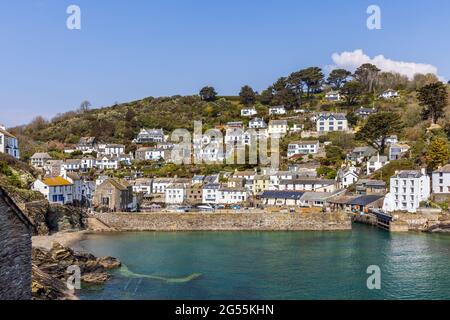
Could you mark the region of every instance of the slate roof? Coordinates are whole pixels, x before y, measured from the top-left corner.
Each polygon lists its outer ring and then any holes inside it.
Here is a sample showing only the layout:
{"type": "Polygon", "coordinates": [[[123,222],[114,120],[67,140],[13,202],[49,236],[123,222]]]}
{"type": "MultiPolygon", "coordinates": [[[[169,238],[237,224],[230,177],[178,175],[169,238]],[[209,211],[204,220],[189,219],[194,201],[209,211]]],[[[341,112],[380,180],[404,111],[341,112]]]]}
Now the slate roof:
{"type": "Polygon", "coordinates": [[[346,117],[346,115],[342,113],[320,113],[318,117],[319,119],[322,118],[326,119],[332,117],[333,117],[337,120],[347,120],[346,117]]]}
{"type": "Polygon", "coordinates": [[[356,205],[365,206],[379,200],[380,199],[385,197],[382,195],[363,195],[350,200],[350,201],[347,202],[347,204],[352,205],[356,205]]]}
{"type": "Polygon", "coordinates": [[[419,178],[422,176],[422,172],[418,170],[404,170],[399,172],[392,177],[394,178],[419,178]]]}
{"type": "Polygon", "coordinates": [[[304,194],[304,192],[292,191],[284,191],[276,190],[274,191],[264,191],[261,196],[261,198],[272,199],[285,199],[300,200],[304,194]]]}

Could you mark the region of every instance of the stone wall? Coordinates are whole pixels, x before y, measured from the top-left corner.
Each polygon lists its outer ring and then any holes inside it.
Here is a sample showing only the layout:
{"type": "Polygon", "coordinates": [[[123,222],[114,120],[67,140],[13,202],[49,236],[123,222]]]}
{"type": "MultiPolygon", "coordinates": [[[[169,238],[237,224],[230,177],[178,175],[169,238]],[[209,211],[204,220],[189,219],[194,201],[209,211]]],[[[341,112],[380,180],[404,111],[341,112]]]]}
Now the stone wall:
{"type": "Polygon", "coordinates": [[[5,197],[0,188],[0,300],[16,300],[31,299],[31,276],[32,272],[31,257],[31,232],[30,228],[24,221],[20,219],[12,205],[5,197]]]}
{"type": "Polygon", "coordinates": [[[402,223],[407,225],[409,231],[425,231],[431,227],[437,225],[442,222],[444,215],[438,214],[417,214],[400,213],[392,215],[394,222],[402,223]]]}
{"type": "Polygon", "coordinates": [[[113,229],[120,231],[240,231],[316,231],[351,230],[351,219],[346,213],[334,213],[304,214],[251,212],[253,213],[137,213],[99,213],[94,216],[113,229]]]}

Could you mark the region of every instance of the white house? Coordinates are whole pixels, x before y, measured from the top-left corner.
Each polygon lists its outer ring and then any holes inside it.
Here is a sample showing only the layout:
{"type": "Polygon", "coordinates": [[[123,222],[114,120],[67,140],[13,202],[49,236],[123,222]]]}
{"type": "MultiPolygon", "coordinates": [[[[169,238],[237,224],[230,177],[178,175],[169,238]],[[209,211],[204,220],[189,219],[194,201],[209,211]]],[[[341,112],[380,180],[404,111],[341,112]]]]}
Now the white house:
{"type": "Polygon", "coordinates": [[[146,195],[151,195],[152,193],[152,179],[148,178],[139,178],[137,179],[131,183],[133,190],[133,192],[138,193],[140,193],[146,195]]]}
{"type": "Polygon", "coordinates": [[[378,152],[377,156],[372,156],[368,161],[366,165],[366,174],[369,175],[376,171],[380,169],[389,163],[388,157],[386,156],[380,156],[378,152]]]}
{"type": "Polygon", "coordinates": [[[136,160],[158,161],[165,159],[165,154],[166,150],[161,148],[149,147],[143,147],[136,150],[136,160]]]}
{"type": "Polygon", "coordinates": [[[81,159],[80,168],[81,171],[88,171],[88,170],[93,168],[96,167],[96,159],[92,156],[88,155],[90,156],[85,156],[81,159]]]}
{"type": "Polygon", "coordinates": [[[174,183],[166,187],[165,194],[165,203],[168,204],[182,204],[186,199],[186,188],[185,184],[179,183],[174,183]]]}
{"type": "Polygon", "coordinates": [[[6,132],[6,128],[2,125],[0,125],[0,153],[3,153],[8,154],[13,157],[18,159],[20,158],[19,145],[18,139],[13,135],[7,131],[6,132]]]}
{"type": "Polygon", "coordinates": [[[240,204],[246,202],[248,197],[248,191],[244,188],[220,188],[218,191],[218,198],[217,202],[220,204],[229,205],[236,204],[240,204]]]}
{"type": "Polygon", "coordinates": [[[357,182],[359,178],[358,171],[357,167],[351,166],[347,168],[341,168],[338,172],[336,179],[337,179],[341,188],[347,188],[357,182]]]}
{"type": "Polygon", "coordinates": [[[286,110],[284,106],[274,106],[269,108],[269,115],[282,115],[286,114],[286,110]]]}
{"type": "Polygon", "coordinates": [[[171,184],[172,184],[173,179],[169,178],[154,178],[152,184],[152,193],[155,194],[165,194],[166,188],[171,184]]]}
{"type": "Polygon", "coordinates": [[[413,213],[415,213],[420,206],[420,203],[429,199],[430,195],[430,178],[426,173],[426,169],[419,170],[410,170],[395,172],[397,173],[390,178],[390,191],[386,196],[384,201],[383,210],[390,212],[397,211],[407,211],[413,213]]]}
{"type": "Polygon", "coordinates": [[[216,183],[212,183],[204,185],[203,184],[202,193],[202,203],[213,204],[218,204],[219,198],[219,194],[220,184],[216,183]]]}
{"type": "Polygon", "coordinates": [[[293,142],[288,145],[287,157],[291,157],[296,155],[317,154],[319,150],[319,141],[315,140],[311,141],[304,140],[304,141],[293,142]]]}
{"type": "Polygon", "coordinates": [[[79,142],[76,148],[76,150],[82,151],[84,153],[91,153],[95,151],[97,151],[98,146],[97,139],[94,137],[81,137],[79,142]]]}
{"type": "Polygon", "coordinates": [[[432,192],[435,194],[450,194],[450,164],[448,164],[436,170],[432,172],[432,192]]]}
{"type": "Polygon", "coordinates": [[[30,159],[31,163],[32,166],[36,168],[43,168],[47,161],[52,159],[52,157],[47,153],[34,153],[31,157],[30,159]]]}
{"type": "Polygon", "coordinates": [[[263,119],[261,118],[256,117],[249,121],[249,128],[252,129],[263,129],[267,128],[267,125],[263,119]]]}
{"type": "Polygon", "coordinates": [[[84,182],[82,178],[77,173],[71,172],[66,174],[64,178],[68,181],[73,184],[73,187],[72,192],[73,190],[72,199],[74,201],[78,201],[80,204],[83,199],[83,188],[84,182]]]}
{"type": "Polygon", "coordinates": [[[341,113],[322,113],[324,114],[319,114],[316,120],[316,126],[317,132],[323,133],[325,132],[344,131],[348,131],[348,121],[345,114],[341,113]]]}
{"type": "Polygon", "coordinates": [[[96,164],[97,168],[103,170],[111,169],[116,170],[119,168],[119,159],[115,156],[109,155],[105,155],[98,158],[97,157],[96,164]]]}
{"type": "Polygon", "coordinates": [[[375,108],[367,108],[361,107],[355,112],[356,116],[357,116],[361,118],[366,119],[371,115],[376,113],[377,112],[375,108]]]}
{"type": "Polygon", "coordinates": [[[44,195],[47,200],[51,203],[62,204],[71,204],[73,200],[73,184],[69,181],[59,176],[57,177],[47,178],[43,180],[36,180],[33,184],[32,190],[38,191],[44,195]]]}
{"type": "Polygon", "coordinates": [[[410,148],[409,145],[398,143],[394,143],[396,144],[391,144],[389,147],[389,161],[401,159],[402,156],[408,152],[410,148]]]}
{"type": "Polygon", "coordinates": [[[101,144],[100,146],[99,144],[98,153],[101,155],[107,155],[118,156],[125,153],[125,146],[121,144],[101,144]]]}
{"type": "Polygon", "coordinates": [[[142,128],[134,141],[136,143],[157,143],[164,142],[165,138],[163,129],[148,129],[142,128]]]}
{"type": "Polygon", "coordinates": [[[249,117],[253,116],[257,114],[257,110],[254,108],[243,108],[245,109],[241,109],[241,116],[245,117],[249,117]]]}
{"type": "Polygon", "coordinates": [[[327,93],[326,92],[325,99],[328,101],[333,102],[340,101],[341,99],[340,93],[337,91],[331,91],[327,93]]]}
{"type": "Polygon", "coordinates": [[[80,170],[81,162],[81,160],[79,159],[66,159],[63,164],[63,168],[67,171],[76,171],[80,170]]]}
{"type": "Polygon", "coordinates": [[[288,130],[288,125],[287,120],[271,120],[269,123],[268,134],[271,135],[278,135],[283,136],[287,134],[288,130]]]}
{"type": "Polygon", "coordinates": [[[337,190],[336,182],[335,180],[327,179],[303,178],[304,179],[282,180],[279,185],[279,190],[292,191],[305,191],[326,192],[333,192],[337,190]]]}
{"type": "Polygon", "coordinates": [[[384,91],[379,97],[383,99],[399,98],[399,93],[396,91],[392,89],[387,89],[389,90],[384,91]]]}
{"type": "Polygon", "coordinates": [[[282,206],[280,207],[289,206],[301,206],[301,199],[305,192],[291,191],[281,191],[275,190],[273,191],[264,191],[261,196],[262,203],[267,206],[282,206]]]}

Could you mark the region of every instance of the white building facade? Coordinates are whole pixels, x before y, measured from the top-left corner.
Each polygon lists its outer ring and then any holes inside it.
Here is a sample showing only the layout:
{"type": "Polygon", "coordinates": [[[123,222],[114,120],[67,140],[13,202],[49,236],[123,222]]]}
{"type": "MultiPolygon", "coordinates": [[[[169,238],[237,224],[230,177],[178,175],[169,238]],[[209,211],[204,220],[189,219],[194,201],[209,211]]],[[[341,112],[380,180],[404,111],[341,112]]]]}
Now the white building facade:
{"type": "Polygon", "coordinates": [[[398,211],[406,211],[414,214],[420,206],[420,203],[429,199],[430,195],[430,178],[426,173],[425,169],[419,170],[421,171],[415,170],[399,171],[390,178],[390,192],[386,195],[383,208],[384,210],[389,212],[398,211]]]}

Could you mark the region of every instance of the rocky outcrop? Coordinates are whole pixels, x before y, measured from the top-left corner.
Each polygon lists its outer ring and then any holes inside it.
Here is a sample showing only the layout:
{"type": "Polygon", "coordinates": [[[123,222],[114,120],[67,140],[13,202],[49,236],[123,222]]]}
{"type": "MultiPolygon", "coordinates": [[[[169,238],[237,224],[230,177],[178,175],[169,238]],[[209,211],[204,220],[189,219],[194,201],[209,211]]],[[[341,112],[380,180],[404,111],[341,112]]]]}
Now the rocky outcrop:
{"type": "Polygon", "coordinates": [[[71,230],[82,230],[86,228],[87,224],[87,215],[81,208],[69,206],[50,204],[49,212],[48,210],[47,215],[47,224],[51,232],[55,232],[71,230]]]}
{"type": "Polygon", "coordinates": [[[24,206],[24,212],[35,226],[38,235],[46,235],[50,233],[63,231],[84,230],[87,225],[87,215],[81,208],[54,204],[49,204],[47,200],[43,200],[41,201],[37,201],[26,203],[24,206]]]}
{"type": "Polygon", "coordinates": [[[35,227],[38,235],[45,235],[49,234],[49,228],[47,224],[47,213],[50,207],[48,201],[44,200],[40,200],[42,201],[38,201],[30,202],[25,204],[23,210],[35,227]]]}
{"type": "Polygon", "coordinates": [[[71,273],[67,272],[70,266],[78,266],[80,270],[81,282],[92,284],[103,284],[111,277],[107,271],[121,266],[121,262],[117,259],[112,257],[106,257],[98,258],[91,254],[80,252],[76,252],[55,242],[50,251],[42,248],[33,248],[32,254],[33,268],[32,291],[33,299],[39,300],[56,299],[61,300],[70,299],[74,299],[74,292],[68,289],[66,282],[71,273]]]}

